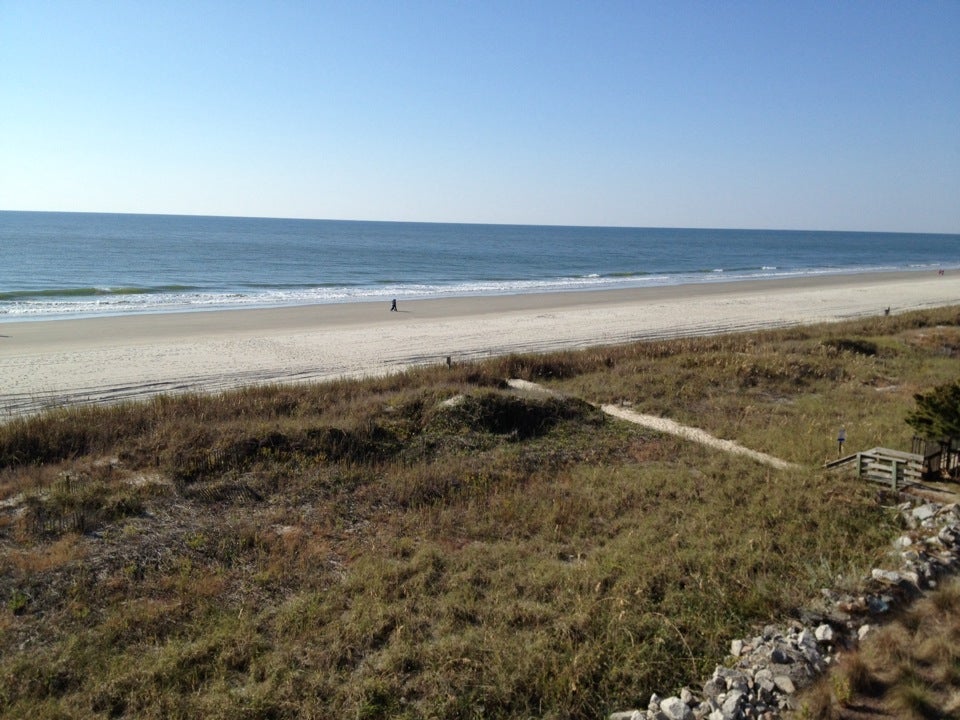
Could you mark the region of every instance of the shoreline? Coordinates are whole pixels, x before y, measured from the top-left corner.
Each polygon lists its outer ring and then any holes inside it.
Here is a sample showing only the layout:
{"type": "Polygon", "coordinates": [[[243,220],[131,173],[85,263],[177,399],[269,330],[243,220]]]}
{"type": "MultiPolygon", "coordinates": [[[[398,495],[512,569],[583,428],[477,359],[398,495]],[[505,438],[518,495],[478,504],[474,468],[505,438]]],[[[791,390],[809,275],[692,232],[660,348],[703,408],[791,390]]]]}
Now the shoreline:
{"type": "MultiPolygon", "coordinates": [[[[670,296],[685,296],[692,290],[701,294],[725,294],[728,288],[747,285],[761,287],[839,285],[859,282],[865,278],[877,280],[929,275],[942,270],[946,276],[960,273],[959,265],[946,268],[932,267],[855,271],[825,270],[818,273],[775,276],[706,278],[681,282],[666,282],[661,284],[588,287],[570,287],[559,289],[533,289],[502,292],[402,297],[397,294],[398,302],[406,304],[462,303],[491,302],[495,308],[513,305],[517,298],[543,299],[535,304],[554,307],[580,304],[578,298],[600,298],[655,293],[670,296]]],[[[271,303],[194,305],[163,309],[137,309],[74,313],[0,316],[0,326],[40,323],[58,323],[219,313],[287,311],[310,308],[350,309],[390,304],[391,295],[347,300],[325,300],[271,303]]]]}
{"type": "Polygon", "coordinates": [[[517,352],[535,352],[627,343],[638,340],[712,334],[833,321],[882,314],[888,306],[891,314],[960,303],[960,270],[948,270],[941,276],[928,270],[720,282],[609,290],[466,297],[400,301],[399,312],[388,312],[389,302],[342,303],[272,308],[219,310],[0,323],[0,420],[55,406],[131,400],[168,392],[224,390],[252,384],[321,380],[382,374],[417,365],[468,360],[517,352]]]}

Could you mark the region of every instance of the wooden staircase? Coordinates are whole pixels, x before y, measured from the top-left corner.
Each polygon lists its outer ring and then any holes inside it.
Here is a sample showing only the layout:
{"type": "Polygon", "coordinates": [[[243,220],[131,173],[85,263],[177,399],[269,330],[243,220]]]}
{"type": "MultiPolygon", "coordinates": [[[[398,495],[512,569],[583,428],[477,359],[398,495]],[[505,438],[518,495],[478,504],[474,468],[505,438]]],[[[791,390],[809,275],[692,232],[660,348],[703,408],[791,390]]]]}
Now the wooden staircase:
{"type": "Polygon", "coordinates": [[[850,467],[856,467],[858,477],[887,485],[894,491],[906,485],[919,483],[923,476],[924,455],[877,447],[826,463],[825,467],[831,469],[850,467]]]}

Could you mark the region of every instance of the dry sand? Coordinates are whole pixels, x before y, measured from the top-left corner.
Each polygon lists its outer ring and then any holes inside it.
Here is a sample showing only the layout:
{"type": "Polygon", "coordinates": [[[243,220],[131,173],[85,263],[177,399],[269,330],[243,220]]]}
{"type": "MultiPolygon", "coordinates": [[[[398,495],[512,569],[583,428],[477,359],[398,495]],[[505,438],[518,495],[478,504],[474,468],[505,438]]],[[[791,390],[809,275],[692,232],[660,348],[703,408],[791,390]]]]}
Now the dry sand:
{"type": "Polygon", "coordinates": [[[887,306],[892,314],[929,307],[960,304],[960,271],[949,271],[941,277],[935,272],[909,272],[748,282],[731,282],[611,291],[462,298],[401,302],[399,312],[389,312],[387,303],[338,304],[275,309],[239,310],[64,320],[0,323],[0,419],[58,405],[134,399],[164,392],[219,390],[263,382],[290,382],[386,373],[419,364],[458,361],[513,352],[531,352],[621,343],[634,340],[707,334],[829,321],[883,314],[887,306]]]}

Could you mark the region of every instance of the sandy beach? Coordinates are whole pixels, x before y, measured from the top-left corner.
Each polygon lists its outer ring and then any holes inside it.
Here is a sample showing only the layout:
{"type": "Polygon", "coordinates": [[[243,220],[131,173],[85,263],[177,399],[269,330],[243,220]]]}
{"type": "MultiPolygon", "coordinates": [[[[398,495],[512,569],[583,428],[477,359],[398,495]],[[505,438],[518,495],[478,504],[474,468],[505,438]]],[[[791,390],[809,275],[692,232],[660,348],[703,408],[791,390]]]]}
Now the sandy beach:
{"type": "Polygon", "coordinates": [[[0,419],[54,406],[135,399],[166,392],[222,390],[255,383],[307,381],[393,372],[412,365],[461,361],[512,352],[532,352],[622,343],[635,340],[717,333],[881,315],[888,306],[892,315],[921,308],[960,304],[960,272],[950,271],[941,276],[933,272],[910,272],[701,284],[611,291],[458,298],[402,302],[398,312],[389,312],[387,303],[363,303],[24,322],[0,323],[0,419]]]}

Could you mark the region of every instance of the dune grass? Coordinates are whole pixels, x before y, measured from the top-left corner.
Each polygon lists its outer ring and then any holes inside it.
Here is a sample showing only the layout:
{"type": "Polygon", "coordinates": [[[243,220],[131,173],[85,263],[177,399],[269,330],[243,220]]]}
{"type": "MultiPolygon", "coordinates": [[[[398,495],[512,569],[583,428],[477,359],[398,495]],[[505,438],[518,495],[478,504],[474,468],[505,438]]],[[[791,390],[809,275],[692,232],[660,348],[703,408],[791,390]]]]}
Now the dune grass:
{"type": "Polygon", "coordinates": [[[842,422],[852,449],[910,444],[904,420],[914,393],[955,378],[960,346],[960,310],[946,309],[837,325],[502,358],[451,368],[428,368],[366,381],[255,388],[215,395],[172,396],[114,407],[68,408],[0,425],[0,713],[3,717],[272,718],[597,718],[613,710],[645,705],[649,694],[697,682],[723,660],[730,640],[756,623],[787,616],[822,586],[856,581],[884,554],[896,529],[896,517],[874,487],[822,471],[842,422]],[[583,400],[631,403],[801,465],[781,472],[608,418],[583,400]],[[510,376],[545,383],[562,394],[550,399],[514,393],[502,381],[510,376]]]}
{"type": "Polygon", "coordinates": [[[895,620],[867,637],[858,651],[843,656],[834,671],[802,696],[797,718],[821,718],[833,720],[853,720],[865,717],[911,720],[930,720],[960,717],[960,582],[954,577],[932,594],[903,611],[895,620]]]}

